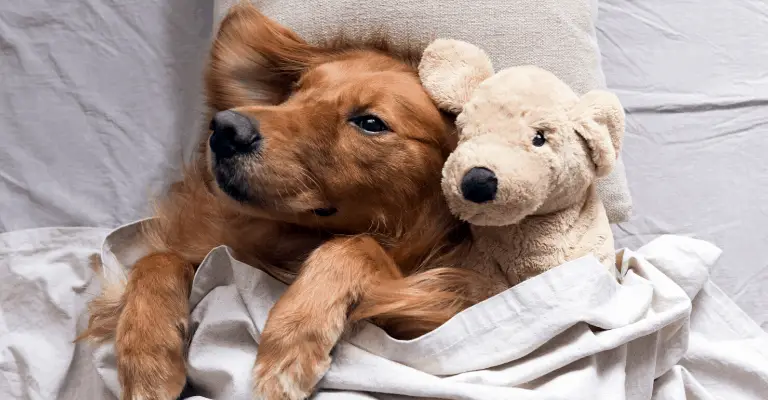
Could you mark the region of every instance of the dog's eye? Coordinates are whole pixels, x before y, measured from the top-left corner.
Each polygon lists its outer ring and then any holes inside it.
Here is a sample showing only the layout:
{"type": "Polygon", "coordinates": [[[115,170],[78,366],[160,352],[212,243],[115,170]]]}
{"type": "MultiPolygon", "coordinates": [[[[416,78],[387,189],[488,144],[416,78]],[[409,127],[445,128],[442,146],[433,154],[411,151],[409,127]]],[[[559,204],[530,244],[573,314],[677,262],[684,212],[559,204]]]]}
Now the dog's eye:
{"type": "Polygon", "coordinates": [[[544,131],[540,130],[537,130],[535,135],[532,141],[532,144],[537,147],[539,147],[543,146],[546,142],[546,138],[544,134],[544,131]]]}
{"type": "Polygon", "coordinates": [[[389,131],[388,126],[379,118],[373,115],[363,115],[350,118],[349,122],[357,127],[363,131],[367,134],[373,135],[383,133],[389,131]]]}
{"type": "Polygon", "coordinates": [[[313,213],[318,216],[322,217],[326,217],[331,216],[337,213],[338,209],[332,207],[330,208],[322,208],[313,210],[313,213]]]}

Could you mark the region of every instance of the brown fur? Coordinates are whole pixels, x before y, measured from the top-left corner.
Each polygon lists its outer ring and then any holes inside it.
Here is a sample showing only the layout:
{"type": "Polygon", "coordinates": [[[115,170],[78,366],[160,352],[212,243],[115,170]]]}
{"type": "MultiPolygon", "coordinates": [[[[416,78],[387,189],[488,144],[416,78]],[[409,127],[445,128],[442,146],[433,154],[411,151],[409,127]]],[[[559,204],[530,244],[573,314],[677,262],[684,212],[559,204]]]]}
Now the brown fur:
{"type": "Polygon", "coordinates": [[[379,37],[362,42],[339,40],[321,45],[309,45],[292,32],[262,15],[247,2],[234,6],[222,23],[212,49],[206,84],[210,112],[233,109],[258,121],[265,142],[260,155],[239,161],[234,178],[248,188],[249,200],[241,203],[225,196],[212,172],[217,168],[203,141],[197,162],[157,205],[156,218],[144,231],[144,236],[157,251],[134,264],[122,297],[109,290],[92,302],[90,326],[83,336],[97,341],[115,338],[119,377],[124,398],[174,399],[184,384],[183,343],[188,315],[188,297],[194,270],[213,246],[229,245],[240,260],[262,268],[285,283],[293,283],[272,310],[261,339],[255,373],[255,390],[270,399],[299,399],[307,396],[330,363],[330,351],[349,324],[362,319],[373,319],[398,337],[414,337],[435,328],[459,311],[492,294],[471,272],[437,267],[454,265],[466,249],[466,228],[451,217],[441,195],[440,180],[443,162],[457,143],[452,123],[437,110],[421,86],[415,69],[420,51],[401,51],[379,37]],[[386,121],[392,132],[376,136],[364,135],[347,122],[351,115],[371,111],[386,121]],[[318,217],[312,210],[331,207],[339,210],[334,216],[318,217]]]}

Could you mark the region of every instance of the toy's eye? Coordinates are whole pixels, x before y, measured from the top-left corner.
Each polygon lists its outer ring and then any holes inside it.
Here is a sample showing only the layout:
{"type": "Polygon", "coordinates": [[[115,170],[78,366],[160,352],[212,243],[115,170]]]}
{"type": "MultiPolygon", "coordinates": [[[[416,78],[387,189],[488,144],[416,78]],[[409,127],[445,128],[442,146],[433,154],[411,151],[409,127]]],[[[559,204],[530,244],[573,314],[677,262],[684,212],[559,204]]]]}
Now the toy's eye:
{"type": "Polygon", "coordinates": [[[544,134],[544,131],[540,130],[537,130],[535,135],[532,141],[532,144],[537,147],[539,147],[543,146],[546,142],[546,138],[544,134]]]}
{"type": "Polygon", "coordinates": [[[350,118],[349,122],[361,130],[366,134],[370,135],[374,135],[383,133],[389,131],[389,129],[385,122],[376,116],[368,114],[369,115],[363,115],[350,118]]]}

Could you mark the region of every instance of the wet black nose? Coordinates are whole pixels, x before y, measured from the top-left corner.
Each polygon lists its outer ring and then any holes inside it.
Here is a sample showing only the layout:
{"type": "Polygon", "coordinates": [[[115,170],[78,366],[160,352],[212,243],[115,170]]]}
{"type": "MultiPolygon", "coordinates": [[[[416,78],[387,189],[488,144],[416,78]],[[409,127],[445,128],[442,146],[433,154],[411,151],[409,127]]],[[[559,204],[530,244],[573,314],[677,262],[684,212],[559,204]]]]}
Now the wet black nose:
{"type": "Polygon", "coordinates": [[[228,158],[238,154],[245,154],[253,152],[259,148],[261,141],[261,136],[258,130],[256,123],[246,116],[231,110],[227,110],[216,113],[210,124],[210,128],[213,132],[209,140],[209,144],[211,149],[218,158],[228,158]]]}
{"type": "Polygon", "coordinates": [[[483,167],[474,167],[468,171],[462,179],[461,186],[462,195],[466,200],[478,203],[483,203],[494,199],[497,192],[497,179],[493,171],[483,167]]]}

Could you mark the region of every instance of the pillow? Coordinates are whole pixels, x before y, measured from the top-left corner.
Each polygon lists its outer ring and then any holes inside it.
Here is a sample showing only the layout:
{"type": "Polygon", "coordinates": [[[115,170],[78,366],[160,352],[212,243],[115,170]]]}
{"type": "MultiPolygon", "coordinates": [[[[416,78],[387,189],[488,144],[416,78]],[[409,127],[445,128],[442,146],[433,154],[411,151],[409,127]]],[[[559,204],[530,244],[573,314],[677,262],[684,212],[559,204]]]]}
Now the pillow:
{"type": "MultiPolygon", "coordinates": [[[[595,31],[595,23],[597,16],[597,0],[427,0],[423,1],[405,0],[368,1],[350,0],[253,0],[263,13],[294,30],[307,40],[319,40],[335,34],[342,28],[347,33],[364,35],[384,28],[395,40],[428,42],[437,37],[465,40],[484,48],[493,61],[496,70],[516,65],[533,64],[549,70],[570,85],[579,94],[605,86],[595,31]]],[[[632,204],[624,170],[623,162],[620,158],[613,172],[598,182],[597,189],[612,223],[623,222],[629,218],[632,204]]],[[[216,4],[217,22],[225,13],[234,0],[221,0],[216,4]]]]}

